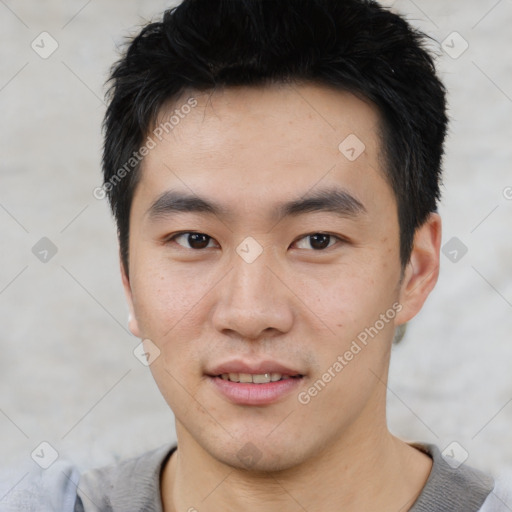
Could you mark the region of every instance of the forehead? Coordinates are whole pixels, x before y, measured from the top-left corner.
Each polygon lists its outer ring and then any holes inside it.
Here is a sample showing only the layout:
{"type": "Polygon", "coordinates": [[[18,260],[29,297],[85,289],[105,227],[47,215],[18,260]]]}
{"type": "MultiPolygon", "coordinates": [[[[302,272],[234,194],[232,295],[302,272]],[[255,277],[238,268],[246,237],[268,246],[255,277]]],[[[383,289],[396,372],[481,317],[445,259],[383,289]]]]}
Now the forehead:
{"type": "Polygon", "coordinates": [[[144,159],[141,169],[142,174],[137,193],[154,196],[175,187],[202,196],[219,196],[243,209],[255,211],[266,201],[283,199],[303,194],[318,186],[341,185],[363,200],[366,195],[368,199],[381,189],[383,196],[389,196],[390,191],[382,169],[378,111],[371,102],[362,100],[350,93],[316,85],[292,85],[281,84],[263,87],[232,87],[204,93],[190,92],[161,110],[152,131],[148,135],[155,141],[155,146],[144,159]]]}
{"type": "Polygon", "coordinates": [[[197,152],[215,150],[220,142],[236,144],[250,142],[248,149],[264,145],[284,148],[302,143],[305,149],[319,143],[337,154],[341,136],[358,135],[371,150],[376,142],[379,125],[379,112],[374,104],[349,92],[312,84],[295,85],[281,83],[257,87],[229,87],[206,92],[191,91],[160,110],[156,123],[159,138],[174,139],[184,145],[191,140],[197,152]],[[196,106],[189,109],[192,97],[196,106]],[[172,118],[172,128],[168,122],[172,118]]]}

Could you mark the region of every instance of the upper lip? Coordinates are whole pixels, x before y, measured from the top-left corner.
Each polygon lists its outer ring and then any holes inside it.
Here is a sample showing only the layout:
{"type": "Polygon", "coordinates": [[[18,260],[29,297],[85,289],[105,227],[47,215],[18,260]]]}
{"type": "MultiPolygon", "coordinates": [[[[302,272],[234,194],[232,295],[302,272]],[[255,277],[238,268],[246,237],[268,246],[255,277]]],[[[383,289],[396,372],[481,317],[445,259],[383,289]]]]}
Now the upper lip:
{"type": "Polygon", "coordinates": [[[300,371],[286,366],[275,361],[265,360],[248,362],[238,359],[224,362],[214,366],[208,371],[206,373],[211,376],[218,376],[223,374],[234,373],[256,374],[275,373],[291,376],[304,375],[300,371]]]}

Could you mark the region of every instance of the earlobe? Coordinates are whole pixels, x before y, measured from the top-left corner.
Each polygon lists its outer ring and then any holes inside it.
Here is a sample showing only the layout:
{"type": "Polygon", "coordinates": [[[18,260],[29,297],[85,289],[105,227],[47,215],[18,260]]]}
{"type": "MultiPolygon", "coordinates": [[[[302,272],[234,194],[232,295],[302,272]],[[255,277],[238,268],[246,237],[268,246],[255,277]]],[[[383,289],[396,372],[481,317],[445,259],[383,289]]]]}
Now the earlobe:
{"type": "Polygon", "coordinates": [[[129,309],[128,322],[128,326],[131,333],[138,338],[142,338],[137,319],[135,314],[133,296],[130,281],[124,264],[121,258],[120,261],[120,268],[123,286],[125,293],[126,298],[129,309]]]}
{"type": "Polygon", "coordinates": [[[441,217],[436,213],[431,213],[425,223],[417,229],[414,238],[413,247],[410,259],[405,269],[400,290],[400,301],[402,309],[395,319],[397,325],[407,322],[419,312],[425,301],[437,282],[439,271],[439,259],[441,239],[441,217]]]}

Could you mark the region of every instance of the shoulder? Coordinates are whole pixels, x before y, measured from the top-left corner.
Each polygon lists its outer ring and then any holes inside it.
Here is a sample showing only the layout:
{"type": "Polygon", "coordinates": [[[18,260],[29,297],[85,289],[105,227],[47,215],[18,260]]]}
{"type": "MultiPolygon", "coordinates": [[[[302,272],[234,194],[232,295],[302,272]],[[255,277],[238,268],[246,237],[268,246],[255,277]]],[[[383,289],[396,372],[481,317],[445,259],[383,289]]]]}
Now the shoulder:
{"type": "Polygon", "coordinates": [[[167,445],[136,457],[111,465],[85,472],[81,477],[78,484],[78,495],[76,511],[84,512],[100,510],[106,512],[113,510],[143,510],[149,512],[160,512],[160,475],[164,464],[170,455],[176,450],[176,446],[167,445]]]}
{"type": "Polygon", "coordinates": [[[101,468],[87,471],[81,474],[76,466],[67,461],[59,460],[46,469],[39,468],[34,463],[11,469],[3,469],[0,473],[0,512],[90,512],[118,510],[138,510],[148,512],[160,512],[160,473],[164,463],[177,446],[165,446],[145,453],[140,456],[101,468]]]}
{"type": "Polygon", "coordinates": [[[462,460],[457,460],[456,450],[451,450],[447,453],[441,453],[438,447],[432,444],[410,443],[427,454],[434,460],[431,472],[423,490],[411,509],[411,512],[443,512],[449,510],[453,512],[504,512],[512,510],[510,499],[510,495],[512,480],[506,476],[496,480],[491,476],[465,464],[462,460]]]}
{"type": "Polygon", "coordinates": [[[80,477],[78,469],[67,461],[57,461],[45,470],[34,465],[4,470],[0,476],[0,511],[5,512],[37,512],[43,510],[49,512],[73,512],[75,508],[77,484],[80,477]]]}
{"type": "Polygon", "coordinates": [[[505,472],[496,478],[495,485],[492,491],[488,496],[481,509],[480,512],[509,512],[512,508],[512,471],[505,472]]]}

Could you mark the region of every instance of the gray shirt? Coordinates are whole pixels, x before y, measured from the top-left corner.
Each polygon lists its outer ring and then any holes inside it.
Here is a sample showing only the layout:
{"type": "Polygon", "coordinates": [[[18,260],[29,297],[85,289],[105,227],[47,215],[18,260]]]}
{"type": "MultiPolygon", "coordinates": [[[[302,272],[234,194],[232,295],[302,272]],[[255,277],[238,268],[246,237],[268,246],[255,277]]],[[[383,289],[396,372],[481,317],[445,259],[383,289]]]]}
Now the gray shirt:
{"type": "MultiPolygon", "coordinates": [[[[164,446],[135,458],[113,465],[79,474],[75,467],[62,462],[56,463],[50,468],[29,476],[6,492],[0,482],[0,512],[22,511],[53,512],[162,512],[160,485],[160,477],[162,469],[171,454],[176,450],[176,446],[164,446]]],[[[413,444],[433,458],[432,470],[420,495],[409,512],[510,512],[512,508],[512,496],[510,482],[496,482],[493,478],[464,464],[456,468],[450,466],[434,444],[413,444]]]]}

